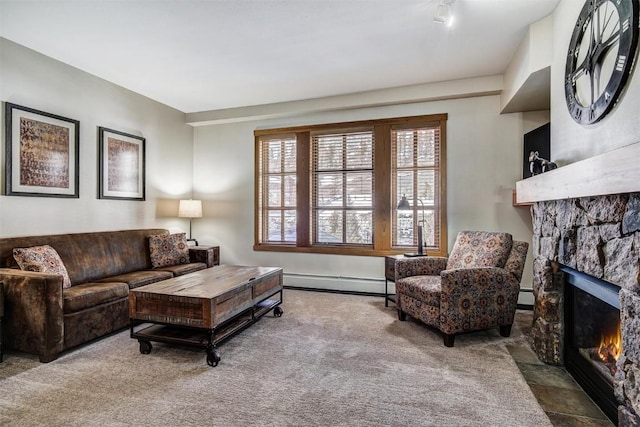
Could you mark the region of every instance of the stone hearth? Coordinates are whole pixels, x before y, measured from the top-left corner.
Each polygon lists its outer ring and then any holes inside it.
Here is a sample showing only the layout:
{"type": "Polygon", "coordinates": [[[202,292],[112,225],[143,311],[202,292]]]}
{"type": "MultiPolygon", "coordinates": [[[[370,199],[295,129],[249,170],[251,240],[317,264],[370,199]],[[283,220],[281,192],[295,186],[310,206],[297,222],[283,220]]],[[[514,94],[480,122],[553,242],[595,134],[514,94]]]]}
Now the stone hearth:
{"type": "Polygon", "coordinates": [[[640,193],[623,194],[537,202],[532,205],[533,230],[532,247],[534,258],[534,278],[533,289],[535,301],[532,333],[534,349],[541,360],[549,364],[560,365],[564,364],[564,273],[558,271],[559,263],[621,287],[619,295],[621,308],[622,354],[617,363],[618,368],[614,381],[614,392],[619,404],[618,413],[620,426],[640,426],[640,193]]]}

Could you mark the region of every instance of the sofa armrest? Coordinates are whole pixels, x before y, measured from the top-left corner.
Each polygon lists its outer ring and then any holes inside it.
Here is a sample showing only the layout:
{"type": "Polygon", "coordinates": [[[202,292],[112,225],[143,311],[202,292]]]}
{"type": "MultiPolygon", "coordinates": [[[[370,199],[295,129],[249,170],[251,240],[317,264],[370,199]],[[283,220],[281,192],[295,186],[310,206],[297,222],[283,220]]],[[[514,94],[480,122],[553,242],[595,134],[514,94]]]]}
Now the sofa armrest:
{"type": "Polygon", "coordinates": [[[406,277],[424,275],[438,275],[446,268],[447,262],[447,257],[438,257],[424,256],[422,257],[410,257],[397,259],[395,265],[395,281],[406,277]]]}
{"type": "Polygon", "coordinates": [[[5,299],[5,337],[6,347],[38,355],[41,362],[48,362],[57,358],[58,354],[63,350],[64,338],[63,297],[62,276],[44,273],[25,271],[14,269],[0,269],[0,284],[3,288],[5,299]]]}
{"type": "Polygon", "coordinates": [[[191,262],[198,262],[205,263],[208,269],[209,268],[220,264],[219,251],[219,246],[196,246],[189,248],[189,254],[191,262]]]}
{"type": "Polygon", "coordinates": [[[449,325],[441,325],[441,330],[446,333],[454,333],[481,328],[484,323],[492,321],[499,325],[511,325],[515,314],[520,284],[510,272],[505,269],[496,267],[475,268],[446,270],[441,272],[441,323],[449,325]]]}

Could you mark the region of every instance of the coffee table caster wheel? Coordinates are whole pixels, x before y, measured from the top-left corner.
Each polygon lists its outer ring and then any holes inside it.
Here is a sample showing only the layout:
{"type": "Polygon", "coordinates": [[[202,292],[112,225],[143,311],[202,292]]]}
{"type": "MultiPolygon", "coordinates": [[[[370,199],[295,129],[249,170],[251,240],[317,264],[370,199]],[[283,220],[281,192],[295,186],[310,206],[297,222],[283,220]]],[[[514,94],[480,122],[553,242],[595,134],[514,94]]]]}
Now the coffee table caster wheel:
{"type": "Polygon", "coordinates": [[[148,341],[139,341],[139,345],[140,353],[143,354],[150,354],[152,349],[152,346],[150,342],[148,341]]]}
{"type": "Polygon", "coordinates": [[[221,359],[220,355],[216,349],[211,349],[207,350],[207,364],[212,367],[216,367],[221,359]]]}
{"type": "Polygon", "coordinates": [[[283,313],[283,309],[278,306],[279,307],[275,307],[273,311],[275,317],[281,317],[283,313]]]}

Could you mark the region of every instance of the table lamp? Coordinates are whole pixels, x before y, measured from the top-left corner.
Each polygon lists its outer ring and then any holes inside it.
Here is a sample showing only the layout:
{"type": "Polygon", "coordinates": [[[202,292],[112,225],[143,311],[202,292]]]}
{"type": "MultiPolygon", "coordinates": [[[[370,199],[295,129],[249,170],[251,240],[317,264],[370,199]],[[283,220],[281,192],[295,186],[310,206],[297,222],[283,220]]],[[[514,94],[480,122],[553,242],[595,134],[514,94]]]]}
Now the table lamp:
{"type": "MultiPolygon", "coordinates": [[[[422,212],[423,216],[423,219],[418,221],[417,231],[418,235],[417,249],[418,249],[417,253],[405,253],[404,256],[409,257],[424,256],[423,248],[422,223],[424,220],[424,204],[423,206],[422,212]]],[[[397,207],[398,210],[413,210],[407,199],[405,195],[403,195],[397,207]]],[[[423,204],[421,200],[418,199],[422,205],[423,204]]]]}
{"type": "Polygon", "coordinates": [[[183,218],[189,218],[189,238],[186,240],[195,242],[196,246],[198,245],[197,240],[192,238],[191,229],[191,223],[193,218],[202,218],[202,201],[189,199],[190,200],[180,200],[179,204],[179,208],[178,217],[183,218]]]}

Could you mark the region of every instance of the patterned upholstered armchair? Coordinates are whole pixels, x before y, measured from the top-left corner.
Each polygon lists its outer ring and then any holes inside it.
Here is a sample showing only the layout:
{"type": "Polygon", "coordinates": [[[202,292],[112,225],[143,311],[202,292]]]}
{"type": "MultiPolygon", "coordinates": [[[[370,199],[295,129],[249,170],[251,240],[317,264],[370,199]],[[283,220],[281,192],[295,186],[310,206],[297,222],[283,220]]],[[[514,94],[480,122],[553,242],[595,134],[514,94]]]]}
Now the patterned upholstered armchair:
{"type": "Polygon", "coordinates": [[[474,231],[461,231],[457,236],[453,249],[449,257],[417,257],[398,260],[395,267],[396,297],[398,316],[401,321],[406,320],[406,313],[428,325],[438,328],[442,332],[445,346],[453,347],[455,334],[463,332],[486,329],[498,326],[502,336],[509,337],[513,323],[524,265],[529,243],[514,241],[509,233],[474,231]]]}

